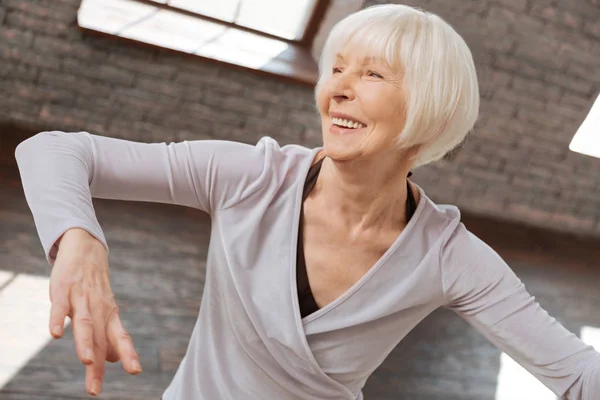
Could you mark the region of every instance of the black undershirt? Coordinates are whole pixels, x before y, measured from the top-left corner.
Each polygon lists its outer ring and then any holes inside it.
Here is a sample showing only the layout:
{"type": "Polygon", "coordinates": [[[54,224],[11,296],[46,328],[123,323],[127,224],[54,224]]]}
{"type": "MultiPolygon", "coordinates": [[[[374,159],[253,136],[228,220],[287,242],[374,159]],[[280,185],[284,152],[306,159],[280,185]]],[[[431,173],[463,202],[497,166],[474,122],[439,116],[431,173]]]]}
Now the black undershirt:
{"type": "MultiPolygon", "coordinates": [[[[297,261],[296,274],[297,290],[301,315],[302,319],[303,318],[320,309],[313,296],[310,286],[307,273],[305,259],[303,244],[303,205],[316,183],[322,165],[323,159],[321,159],[310,168],[304,186],[300,215],[297,250],[297,261]]],[[[417,207],[416,200],[407,180],[407,190],[408,194],[407,198],[406,207],[407,222],[411,219],[417,207]]],[[[413,174],[410,172],[409,177],[413,174]]]]}

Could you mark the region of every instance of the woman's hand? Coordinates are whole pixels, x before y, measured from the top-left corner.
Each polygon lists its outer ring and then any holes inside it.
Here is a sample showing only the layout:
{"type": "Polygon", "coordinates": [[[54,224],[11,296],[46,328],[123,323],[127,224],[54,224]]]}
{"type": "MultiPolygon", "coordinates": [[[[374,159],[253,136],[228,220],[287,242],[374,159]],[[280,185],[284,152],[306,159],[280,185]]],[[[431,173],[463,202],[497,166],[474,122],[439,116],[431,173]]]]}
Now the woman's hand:
{"type": "Polygon", "coordinates": [[[50,298],[51,302],[50,331],[53,337],[60,338],[63,333],[64,320],[68,315],[71,319],[77,355],[86,368],[86,390],[91,395],[100,395],[103,380],[105,360],[112,362],[121,361],[124,368],[129,374],[138,374],[142,370],[131,338],[123,326],[110,284],[107,252],[102,243],[83,229],[70,229],[63,235],[50,280],[50,298]]]}

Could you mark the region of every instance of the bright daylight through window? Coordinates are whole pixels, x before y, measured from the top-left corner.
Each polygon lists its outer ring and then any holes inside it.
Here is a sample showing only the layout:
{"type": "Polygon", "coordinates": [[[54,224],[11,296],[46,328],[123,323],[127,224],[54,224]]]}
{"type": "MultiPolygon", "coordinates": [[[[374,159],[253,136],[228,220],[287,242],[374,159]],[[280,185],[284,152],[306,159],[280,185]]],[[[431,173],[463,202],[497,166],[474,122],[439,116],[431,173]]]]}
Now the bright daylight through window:
{"type": "Polygon", "coordinates": [[[78,25],[86,30],[123,38],[248,68],[294,78],[299,81],[313,83],[316,79],[317,67],[308,47],[314,33],[311,20],[317,12],[318,0],[281,1],[277,0],[230,0],[208,1],[184,0],[83,0],[78,13],[78,25]]]}
{"type": "Polygon", "coordinates": [[[232,23],[286,39],[291,40],[300,40],[303,36],[315,4],[317,0],[296,0],[292,1],[272,0],[228,0],[210,1],[188,0],[151,0],[155,2],[164,4],[220,20],[225,22],[232,23]]]}
{"type": "Polygon", "coordinates": [[[600,95],[599,95],[592,107],[587,117],[576,133],[569,146],[570,150],[595,157],[600,158],[600,95]]]}

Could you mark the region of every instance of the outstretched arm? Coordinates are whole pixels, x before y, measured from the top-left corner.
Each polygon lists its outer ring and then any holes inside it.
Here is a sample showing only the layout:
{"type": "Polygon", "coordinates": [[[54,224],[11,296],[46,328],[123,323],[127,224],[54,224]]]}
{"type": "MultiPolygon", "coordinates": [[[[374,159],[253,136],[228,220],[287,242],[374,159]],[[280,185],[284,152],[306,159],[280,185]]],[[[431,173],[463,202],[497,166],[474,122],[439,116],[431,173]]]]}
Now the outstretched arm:
{"type": "Polygon", "coordinates": [[[231,206],[248,195],[267,174],[273,143],[261,142],[256,146],[223,141],[195,141],[169,144],[161,143],[146,144],[91,135],[86,133],[43,132],[23,142],[17,147],[16,156],[27,201],[31,209],[48,261],[54,265],[50,279],[50,332],[56,338],[62,337],[64,321],[68,315],[71,319],[78,357],[86,367],[86,389],[91,394],[99,395],[104,374],[104,362],[121,360],[125,370],[133,375],[142,371],[131,338],[123,327],[110,285],[107,244],[93,209],[92,197],[169,203],[199,208],[207,212],[231,206]]]}
{"type": "Polygon", "coordinates": [[[499,349],[505,352],[555,393],[569,400],[595,400],[600,392],[600,354],[565,328],[545,311],[526,290],[524,285],[497,253],[460,224],[446,245],[442,257],[442,264],[447,307],[455,311],[499,349]]]}
{"type": "Polygon", "coordinates": [[[70,228],[80,228],[89,232],[107,247],[106,240],[93,210],[92,197],[167,203],[195,207],[210,213],[216,209],[226,207],[238,201],[250,193],[263,175],[267,173],[271,144],[262,141],[255,146],[226,141],[208,140],[186,141],[178,143],[141,143],[93,135],[86,133],[43,132],[24,141],[17,147],[16,156],[27,201],[32,212],[40,238],[49,262],[54,263],[61,235],[70,228]]]}

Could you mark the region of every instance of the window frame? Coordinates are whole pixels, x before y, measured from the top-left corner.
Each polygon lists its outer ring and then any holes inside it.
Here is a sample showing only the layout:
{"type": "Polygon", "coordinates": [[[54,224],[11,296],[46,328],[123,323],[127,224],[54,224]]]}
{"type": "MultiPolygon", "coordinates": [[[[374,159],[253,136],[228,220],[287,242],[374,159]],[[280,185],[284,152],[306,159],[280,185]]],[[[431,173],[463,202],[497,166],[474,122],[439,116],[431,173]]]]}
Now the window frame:
{"type": "Polygon", "coordinates": [[[165,51],[178,53],[184,56],[197,57],[208,61],[243,69],[249,71],[285,79],[298,83],[315,86],[318,76],[318,66],[312,54],[312,46],[332,0],[316,0],[301,39],[297,40],[284,39],[271,34],[204,15],[188,10],[149,0],[126,0],[165,10],[217,24],[234,30],[275,40],[287,44],[288,49],[266,65],[259,68],[250,67],[234,61],[224,61],[202,55],[186,53],[186,52],[104,32],[82,26],[77,22],[78,28],[87,33],[115,39],[154,49],[159,48],[165,51]]]}

